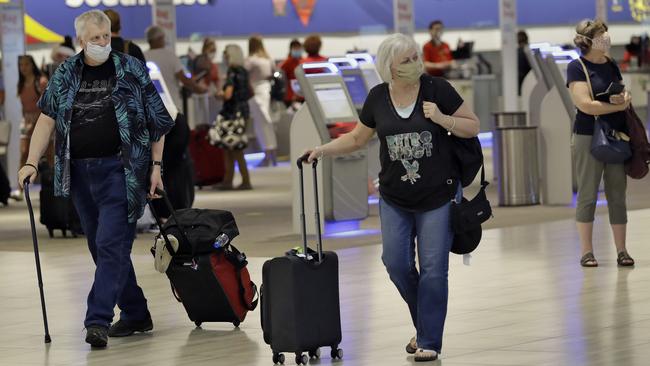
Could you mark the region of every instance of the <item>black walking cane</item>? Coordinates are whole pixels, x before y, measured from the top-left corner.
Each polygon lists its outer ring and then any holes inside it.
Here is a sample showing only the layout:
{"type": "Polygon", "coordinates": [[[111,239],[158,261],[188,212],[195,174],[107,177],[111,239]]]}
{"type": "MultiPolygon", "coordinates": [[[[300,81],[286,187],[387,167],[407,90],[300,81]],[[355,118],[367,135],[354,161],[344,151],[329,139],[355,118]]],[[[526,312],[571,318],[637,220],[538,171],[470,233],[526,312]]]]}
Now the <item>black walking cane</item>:
{"type": "Polygon", "coordinates": [[[45,337],[45,343],[51,343],[51,338],[49,332],[46,309],[42,278],[40,260],[34,215],[31,201],[29,193],[29,177],[24,182],[24,191],[29,213],[34,250],[39,289],[44,323],[45,337]]]}

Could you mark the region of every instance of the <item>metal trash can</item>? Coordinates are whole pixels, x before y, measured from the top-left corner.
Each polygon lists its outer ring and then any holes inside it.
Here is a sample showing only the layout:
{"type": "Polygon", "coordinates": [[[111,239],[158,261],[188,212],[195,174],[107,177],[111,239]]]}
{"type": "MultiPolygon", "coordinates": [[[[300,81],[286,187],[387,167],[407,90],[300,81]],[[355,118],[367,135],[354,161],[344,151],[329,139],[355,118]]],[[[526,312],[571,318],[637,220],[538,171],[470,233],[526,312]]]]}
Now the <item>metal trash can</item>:
{"type": "Polygon", "coordinates": [[[540,190],[539,175],[537,133],[537,127],[531,126],[526,126],[526,116],[524,112],[495,113],[495,130],[493,134],[494,164],[495,174],[498,181],[498,197],[500,206],[514,206],[539,204],[540,200],[539,194],[540,190]]]}

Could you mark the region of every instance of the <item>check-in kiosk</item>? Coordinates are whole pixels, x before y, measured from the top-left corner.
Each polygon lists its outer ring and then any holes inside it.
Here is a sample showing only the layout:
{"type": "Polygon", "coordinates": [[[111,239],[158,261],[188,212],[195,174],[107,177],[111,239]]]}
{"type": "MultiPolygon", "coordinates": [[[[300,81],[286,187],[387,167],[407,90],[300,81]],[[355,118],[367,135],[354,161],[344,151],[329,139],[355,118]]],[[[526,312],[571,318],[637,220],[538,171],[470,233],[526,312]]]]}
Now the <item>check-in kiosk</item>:
{"type": "Polygon", "coordinates": [[[179,112],[178,108],[175,104],[168,89],[164,79],[158,67],[154,62],[148,61],[146,65],[149,71],[149,75],[151,79],[153,84],[162,100],[167,110],[171,117],[175,120],[179,112]]]}
{"type": "MultiPolygon", "coordinates": [[[[304,151],[324,144],[353,129],[359,121],[355,106],[349,93],[346,84],[337,67],[331,63],[315,63],[300,65],[296,70],[296,77],[305,100],[304,104],[295,114],[290,129],[291,160],[294,164],[304,151]]],[[[364,219],[368,216],[367,184],[368,180],[367,150],[363,149],[346,155],[334,157],[325,157],[318,166],[319,200],[323,214],[321,218],[325,233],[333,231],[331,223],[346,221],[356,221],[364,219]]],[[[297,168],[292,168],[293,224],[294,232],[300,232],[299,214],[300,210],[298,175],[297,168]]],[[[307,192],[305,199],[306,212],[313,212],[314,206],[313,195],[307,192]]],[[[305,186],[309,190],[313,183],[309,170],[305,170],[305,186]]],[[[307,233],[312,234],[316,233],[314,220],[307,220],[307,233]]]]}
{"type": "Polygon", "coordinates": [[[359,63],[354,59],[346,57],[331,57],[328,61],[336,66],[344,81],[354,106],[358,113],[361,111],[369,90],[366,85],[363,73],[359,67],[359,63]]]}
{"type": "Polygon", "coordinates": [[[358,62],[358,65],[362,72],[364,80],[366,85],[366,89],[369,91],[375,86],[383,82],[375,66],[374,59],[370,54],[366,53],[347,53],[346,57],[354,59],[358,62]]]}
{"type": "Polygon", "coordinates": [[[540,165],[541,189],[542,203],[548,205],[568,205],[572,203],[575,178],[571,148],[572,123],[575,117],[575,109],[566,85],[566,70],[568,63],[580,56],[575,50],[564,51],[553,48],[548,48],[534,51],[532,65],[541,75],[540,81],[548,87],[547,91],[541,99],[541,103],[531,101],[531,110],[538,107],[539,115],[533,115],[530,121],[540,128],[540,165]]]}
{"type": "MultiPolygon", "coordinates": [[[[367,53],[347,53],[346,57],[357,61],[358,67],[361,71],[366,86],[367,94],[375,86],[383,82],[375,66],[373,57],[367,53]]],[[[378,177],[381,167],[379,157],[380,142],[375,134],[368,143],[368,175],[373,184],[378,181],[378,177]]],[[[361,107],[357,109],[360,111],[361,107]]]]}

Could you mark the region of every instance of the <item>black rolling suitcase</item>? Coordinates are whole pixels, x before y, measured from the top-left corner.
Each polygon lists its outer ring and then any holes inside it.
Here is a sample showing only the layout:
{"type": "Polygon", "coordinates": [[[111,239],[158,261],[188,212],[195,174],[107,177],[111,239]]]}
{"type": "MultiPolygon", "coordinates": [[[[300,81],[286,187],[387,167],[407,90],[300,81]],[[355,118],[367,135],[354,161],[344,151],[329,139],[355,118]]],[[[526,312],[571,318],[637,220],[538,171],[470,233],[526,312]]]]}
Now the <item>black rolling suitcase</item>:
{"type": "Polygon", "coordinates": [[[318,358],[320,354],[319,347],[331,347],[331,357],[335,359],[342,358],[342,350],[338,348],[342,338],[339,301],[338,262],[337,254],[333,252],[322,252],[316,173],[317,162],[313,163],[314,188],[318,239],[317,253],[307,249],[306,229],[304,208],[303,157],[297,161],[300,172],[302,235],[303,243],[303,252],[291,251],[284,256],[271,259],[263,264],[263,283],[261,293],[261,320],[265,343],[270,344],[273,354],[273,362],[283,364],[285,359],[283,352],[294,352],[297,364],[306,364],[310,358],[318,358]],[[309,352],[309,357],[302,352],[309,352]]]}
{"type": "Polygon", "coordinates": [[[77,237],[78,235],[83,233],[78,215],[70,197],[55,197],[54,190],[53,173],[47,162],[44,161],[39,164],[39,170],[41,178],[41,190],[39,194],[40,204],[40,223],[46,226],[50,237],[53,237],[54,230],[61,230],[64,237],[67,237],[67,232],[70,231],[73,237],[77,237]]]}

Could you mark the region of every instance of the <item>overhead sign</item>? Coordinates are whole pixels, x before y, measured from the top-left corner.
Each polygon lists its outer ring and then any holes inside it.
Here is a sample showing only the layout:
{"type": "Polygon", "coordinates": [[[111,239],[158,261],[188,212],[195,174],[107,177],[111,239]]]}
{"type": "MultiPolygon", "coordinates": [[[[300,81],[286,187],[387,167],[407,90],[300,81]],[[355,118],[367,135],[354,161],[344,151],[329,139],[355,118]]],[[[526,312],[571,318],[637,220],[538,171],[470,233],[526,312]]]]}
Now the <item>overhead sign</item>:
{"type": "Polygon", "coordinates": [[[411,36],[414,34],[415,28],[415,21],[413,9],[413,0],[393,0],[394,10],[394,28],[395,32],[400,33],[411,36]]]}
{"type": "MultiPolygon", "coordinates": [[[[99,7],[106,8],[122,6],[122,7],[145,6],[151,6],[154,0],[65,0],[65,5],[71,8],[78,8],[83,6],[92,7],[99,7]]],[[[207,5],[211,0],[173,0],[173,5],[185,5],[189,6],[196,5],[207,5]]]]}
{"type": "MultiPolygon", "coordinates": [[[[177,36],[184,38],[194,34],[214,36],[248,36],[254,33],[268,35],[281,34],[332,33],[348,32],[359,33],[364,29],[395,30],[412,35],[412,29],[426,29],[431,20],[442,19],[447,29],[458,28],[495,28],[499,26],[498,0],[374,0],[370,1],[332,0],[171,0],[176,7],[176,20],[177,36]],[[274,16],[285,11],[287,16],[274,16]]],[[[25,2],[26,18],[26,31],[32,41],[51,42],[60,42],[63,35],[74,35],[73,18],[88,10],[111,8],[118,12],[122,19],[122,36],[131,39],[142,39],[146,28],[152,24],[152,0],[30,0],[25,2]]],[[[543,1],[518,1],[517,23],[522,26],[559,24],[574,25],[583,19],[595,17],[594,0],[547,0],[543,1]]],[[[640,21],[648,15],[648,0],[619,0],[618,5],[623,9],[617,12],[608,7],[609,21],[615,23],[640,21]]]]}

